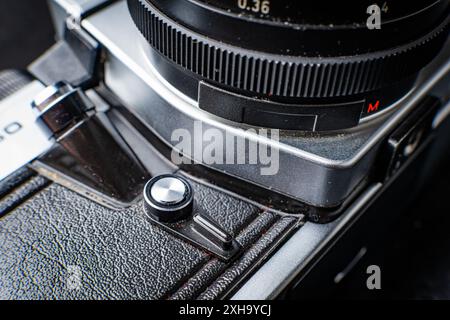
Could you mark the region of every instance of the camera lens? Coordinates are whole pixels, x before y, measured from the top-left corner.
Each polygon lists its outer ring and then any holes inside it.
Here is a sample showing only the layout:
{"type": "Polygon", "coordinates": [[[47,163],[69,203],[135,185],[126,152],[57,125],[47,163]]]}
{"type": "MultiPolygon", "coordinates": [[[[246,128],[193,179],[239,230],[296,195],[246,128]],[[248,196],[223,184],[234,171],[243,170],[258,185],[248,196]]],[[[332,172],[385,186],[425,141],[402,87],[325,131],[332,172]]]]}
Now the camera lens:
{"type": "Polygon", "coordinates": [[[217,116],[237,122],[272,128],[317,131],[338,130],[356,126],[362,121],[392,106],[412,89],[418,72],[437,55],[448,35],[450,5],[448,1],[427,0],[410,2],[386,1],[377,5],[371,0],[345,1],[299,0],[128,0],[131,16],[151,47],[150,56],[158,71],[171,83],[181,91],[198,101],[199,107],[217,116]]]}

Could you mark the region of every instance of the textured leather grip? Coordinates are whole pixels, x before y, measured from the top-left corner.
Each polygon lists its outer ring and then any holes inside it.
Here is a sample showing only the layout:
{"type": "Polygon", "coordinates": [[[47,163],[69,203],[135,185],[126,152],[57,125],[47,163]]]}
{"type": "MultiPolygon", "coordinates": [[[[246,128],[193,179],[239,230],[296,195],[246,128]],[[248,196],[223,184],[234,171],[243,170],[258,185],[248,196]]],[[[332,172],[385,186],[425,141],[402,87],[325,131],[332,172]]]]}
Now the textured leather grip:
{"type": "Polygon", "coordinates": [[[33,176],[28,170],[22,170],[9,180],[0,183],[0,299],[174,299],[217,298],[222,297],[250,271],[257,266],[268,251],[292,230],[297,219],[292,217],[281,217],[219,191],[193,182],[197,202],[205,212],[236,238],[244,248],[243,255],[231,264],[219,261],[206,252],[177,238],[149,222],[144,216],[142,202],[128,209],[115,211],[101,206],[39,176],[33,176]]]}

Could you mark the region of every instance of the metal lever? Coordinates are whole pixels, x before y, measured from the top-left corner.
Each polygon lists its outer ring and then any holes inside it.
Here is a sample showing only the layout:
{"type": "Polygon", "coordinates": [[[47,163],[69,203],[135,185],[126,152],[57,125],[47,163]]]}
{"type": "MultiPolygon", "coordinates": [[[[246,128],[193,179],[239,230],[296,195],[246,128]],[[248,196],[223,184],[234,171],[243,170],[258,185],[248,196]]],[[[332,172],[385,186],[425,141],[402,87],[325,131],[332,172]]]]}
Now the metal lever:
{"type": "Polygon", "coordinates": [[[236,257],[240,251],[241,247],[238,242],[215,222],[200,212],[201,208],[194,206],[194,191],[187,179],[177,175],[168,174],[155,177],[148,182],[144,189],[144,211],[151,222],[160,226],[169,232],[206,250],[223,260],[228,261],[236,257]]]}
{"type": "Polygon", "coordinates": [[[106,113],[96,112],[94,103],[90,99],[80,88],[75,88],[64,82],[60,82],[55,85],[48,87],[38,95],[31,105],[38,114],[38,119],[57,141],[55,145],[32,164],[33,168],[43,175],[95,201],[114,209],[118,209],[129,206],[138,199],[143,186],[148,178],[149,174],[116,130],[106,113]]]}
{"type": "Polygon", "coordinates": [[[233,238],[227,233],[219,226],[213,221],[206,217],[200,214],[196,214],[193,218],[194,223],[193,227],[195,231],[205,238],[224,250],[229,250],[232,246],[233,238]]]}

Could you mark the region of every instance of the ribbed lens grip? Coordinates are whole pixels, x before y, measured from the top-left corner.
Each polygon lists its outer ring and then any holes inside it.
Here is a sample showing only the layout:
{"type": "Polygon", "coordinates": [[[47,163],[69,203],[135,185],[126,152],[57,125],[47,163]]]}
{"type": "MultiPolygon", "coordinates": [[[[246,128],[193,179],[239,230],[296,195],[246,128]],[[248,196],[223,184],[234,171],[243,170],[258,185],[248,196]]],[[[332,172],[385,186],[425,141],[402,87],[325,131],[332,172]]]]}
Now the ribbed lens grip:
{"type": "Polygon", "coordinates": [[[369,92],[398,81],[416,73],[434,57],[441,47],[446,35],[448,20],[423,38],[391,50],[362,55],[333,58],[306,58],[268,54],[264,54],[216,42],[188,30],[169,19],[144,0],[128,0],[130,12],[136,25],[153,48],[172,62],[206,79],[231,88],[251,92],[258,95],[294,98],[326,98],[347,96],[369,92]]]}

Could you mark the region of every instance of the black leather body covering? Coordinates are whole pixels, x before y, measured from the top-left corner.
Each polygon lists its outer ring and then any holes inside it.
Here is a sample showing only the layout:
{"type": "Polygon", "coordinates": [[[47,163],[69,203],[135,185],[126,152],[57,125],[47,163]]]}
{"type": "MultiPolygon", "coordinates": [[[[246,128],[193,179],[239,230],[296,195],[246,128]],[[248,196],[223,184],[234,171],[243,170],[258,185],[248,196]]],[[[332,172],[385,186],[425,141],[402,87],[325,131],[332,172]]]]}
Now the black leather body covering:
{"type": "MultiPolygon", "coordinates": [[[[23,168],[0,182],[0,299],[213,299],[226,297],[239,283],[248,274],[298,225],[299,219],[292,217],[281,217],[212,187],[192,181],[197,206],[237,239],[243,248],[239,257],[230,263],[220,261],[207,252],[180,239],[152,224],[144,216],[142,200],[127,209],[117,210],[109,209],[44,178],[27,168],[23,168]],[[73,276],[78,276],[78,286],[73,286],[73,276]]],[[[27,76],[16,71],[0,72],[0,100],[23,87],[30,81],[27,76]]]]}
{"type": "Polygon", "coordinates": [[[291,217],[281,217],[207,186],[192,182],[198,204],[225,229],[237,238],[244,248],[244,252],[232,263],[224,263],[203,251],[151,224],[144,216],[141,202],[132,207],[122,210],[108,209],[46,179],[36,175],[25,168],[0,183],[0,299],[205,299],[222,298],[241,280],[243,275],[258,265],[260,258],[266,256],[271,247],[288,233],[298,220],[291,217]],[[81,273],[81,287],[72,290],[68,283],[73,267],[81,273]]]}

